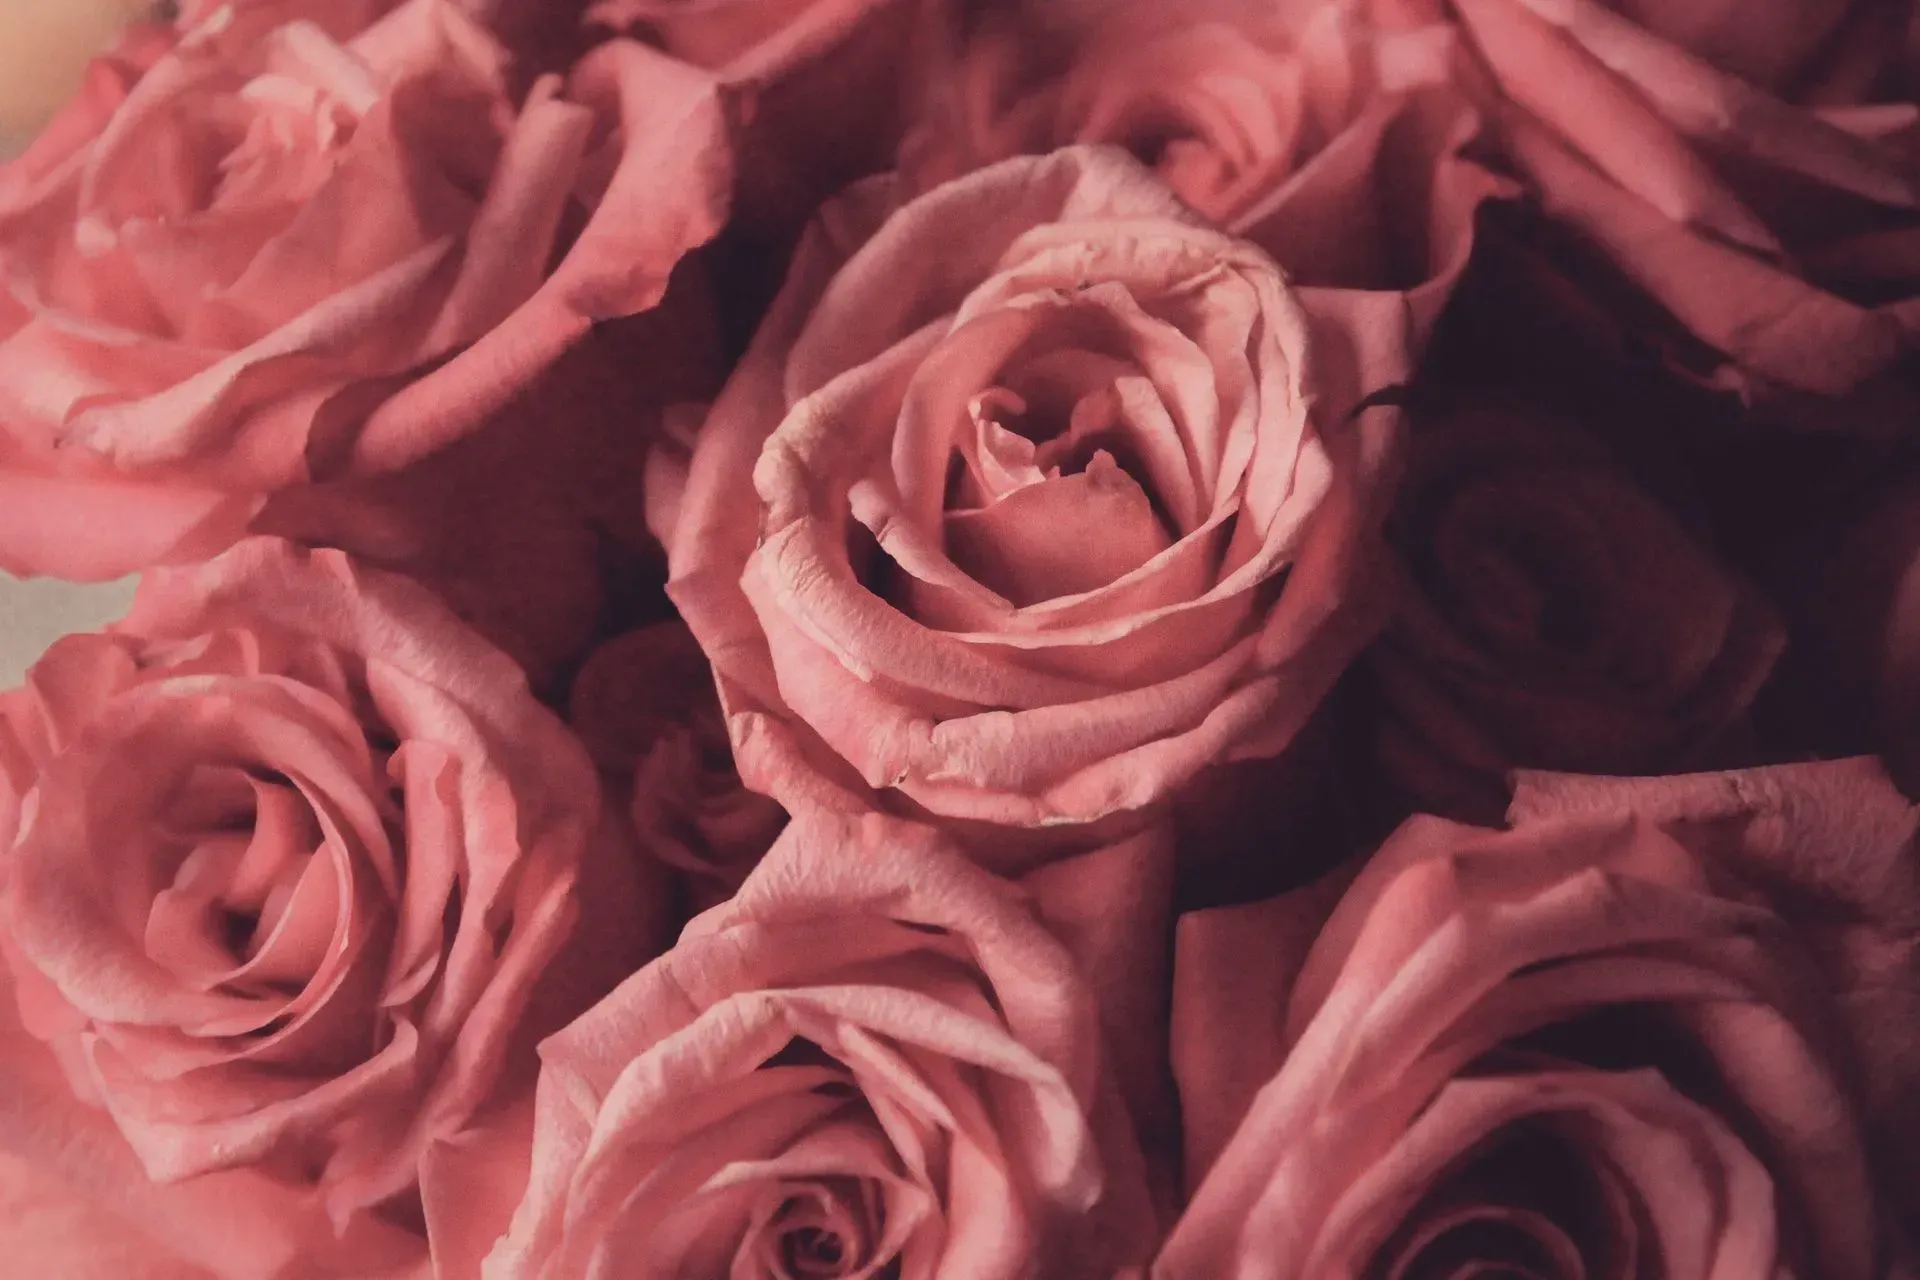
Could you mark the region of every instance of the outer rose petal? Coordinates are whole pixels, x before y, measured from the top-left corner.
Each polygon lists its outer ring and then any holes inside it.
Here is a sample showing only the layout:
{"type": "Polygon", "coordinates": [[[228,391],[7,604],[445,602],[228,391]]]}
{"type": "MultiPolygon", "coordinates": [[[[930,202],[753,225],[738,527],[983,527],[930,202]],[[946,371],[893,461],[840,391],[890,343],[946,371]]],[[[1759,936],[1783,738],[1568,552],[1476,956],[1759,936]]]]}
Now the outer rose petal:
{"type": "Polygon", "coordinates": [[[718,350],[702,275],[684,262],[668,299],[648,314],[598,325],[478,431],[396,472],[282,491],[256,518],[253,530],[314,546],[338,547],[367,563],[404,574],[435,590],[467,622],[519,661],[542,694],[587,653],[618,579],[637,571],[652,576],[659,554],[636,509],[657,404],[691,394],[710,394],[720,378],[718,350]]]}
{"type": "Polygon", "coordinates": [[[361,1218],[344,1239],[336,1238],[318,1199],[250,1170],[231,1170],[172,1185],[153,1184],[105,1114],[75,1100],[51,1054],[19,1026],[13,992],[5,987],[5,968],[0,966],[0,1149],[65,1182],[100,1210],[117,1216],[185,1261],[225,1280],[248,1280],[295,1275],[386,1277],[410,1276],[420,1254],[419,1241],[407,1233],[361,1218]]]}
{"type": "MultiPolygon", "coordinates": [[[[593,164],[612,167],[588,220],[560,262],[527,299],[447,366],[389,400],[367,422],[354,447],[355,466],[385,469],[419,458],[458,430],[508,402],[595,324],[650,310],[666,296],[669,278],[680,259],[716,234],[726,219],[734,161],[725,136],[726,105],[713,79],[631,41],[615,40],[589,53],[568,77],[567,98],[588,108],[609,137],[593,164]]],[[[523,233],[511,221],[490,228],[496,252],[507,252],[523,233]]]]}
{"type": "Polygon", "coordinates": [[[1665,5],[1646,0],[1615,0],[1612,7],[1654,33],[1724,71],[1792,98],[1841,101],[1851,79],[1870,81],[1874,74],[1872,59],[1888,60],[1911,22],[1911,12],[1901,5],[1877,5],[1856,0],[1826,0],[1811,4],[1776,2],[1747,7],[1724,0],[1693,0],[1665,5]],[[1879,43],[1879,49],[1860,47],[1867,42],[1879,43]]]}
{"type": "Polygon", "coordinates": [[[1508,817],[1516,825],[1573,816],[1631,812],[1656,821],[1717,829],[1711,852],[1762,887],[1768,901],[1804,937],[1840,1010],[1866,1083],[1870,1136],[1899,1175],[1909,1215],[1920,1209],[1920,1038],[1913,1029],[1920,1026],[1920,877],[1920,813],[1889,786],[1880,761],[1859,759],[1826,764],[1656,778],[1620,779],[1520,771],[1508,817]]]}
{"type": "Polygon", "coordinates": [[[732,122],[739,183],[734,220],[760,248],[782,261],[792,239],[821,202],[848,183],[889,167],[924,36],[943,11],[921,0],[599,0],[589,8],[590,20],[649,34],[676,57],[713,70],[748,109],[732,122]]]}

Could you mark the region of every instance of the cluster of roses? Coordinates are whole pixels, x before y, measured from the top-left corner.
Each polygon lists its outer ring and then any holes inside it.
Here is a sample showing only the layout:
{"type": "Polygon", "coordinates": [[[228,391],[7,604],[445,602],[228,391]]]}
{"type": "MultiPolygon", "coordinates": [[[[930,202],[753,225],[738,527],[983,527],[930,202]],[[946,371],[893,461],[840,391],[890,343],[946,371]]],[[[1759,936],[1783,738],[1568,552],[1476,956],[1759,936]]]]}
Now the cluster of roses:
{"type": "Polygon", "coordinates": [[[1906,1280],[1920,1262],[1920,807],[1920,589],[1920,53],[1912,5],[1874,0],[1005,0],[189,0],[130,30],[0,179],[0,569],[84,580],[143,574],[125,620],[57,643],[0,706],[0,1147],[81,1190],[140,1241],[85,1240],[35,1274],[301,1280],[1547,1278],[1906,1280]]]}

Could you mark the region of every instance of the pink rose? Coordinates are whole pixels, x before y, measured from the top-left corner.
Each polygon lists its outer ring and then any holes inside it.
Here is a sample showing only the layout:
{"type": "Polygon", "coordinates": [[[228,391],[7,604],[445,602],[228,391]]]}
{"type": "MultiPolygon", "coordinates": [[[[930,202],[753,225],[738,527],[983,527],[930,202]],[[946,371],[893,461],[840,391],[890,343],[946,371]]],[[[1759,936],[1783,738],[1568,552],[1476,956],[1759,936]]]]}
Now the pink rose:
{"type": "Polygon", "coordinates": [[[1520,767],[1617,774],[1652,773],[1706,765],[1740,725],[1783,648],[1784,634],[1769,602],[1728,568],[1628,472],[1597,432],[1527,401],[1472,400],[1415,414],[1408,467],[1387,527],[1404,569],[1394,622],[1368,659],[1381,704],[1381,758],[1389,774],[1425,809],[1495,823],[1506,808],[1509,770],[1520,767]]]}
{"type": "Polygon", "coordinates": [[[1000,828],[991,856],[1006,864],[1032,851],[1003,833],[1131,820],[1218,759],[1269,756],[1283,748],[1377,622],[1367,587],[1391,409],[1324,412],[1306,315],[1267,256],[1203,225],[1147,172],[1114,150],[1077,148],[987,168],[897,207],[887,181],[858,187],[827,208],[804,244],[781,298],[701,430],[669,540],[670,593],[713,663],[744,780],[794,810],[835,787],[906,809],[1000,828]]]}
{"type": "Polygon", "coordinates": [[[1413,818],[1341,890],[1337,882],[1259,905],[1187,916],[1178,941],[1174,1039],[1194,1196],[1154,1267],[1156,1278],[1396,1275],[1774,1277],[1880,1280],[1909,1265],[1920,1076],[1920,864],[1913,859],[1919,817],[1868,759],[1735,773],[1621,781],[1535,774],[1523,779],[1508,833],[1413,818]]]}
{"type": "Polygon", "coordinates": [[[1710,382],[1772,406],[1784,417],[1831,428],[1838,412],[1826,398],[1863,394],[1848,414],[1904,422],[1916,403],[1901,371],[1920,336],[1920,199],[1911,143],[1920,135],[1920,110],[1905,100],[1874,106],[1871,91],[1911,16],[1902,5],[1659,3],[1645,0],[1449,0],[1501,99],[1502,151],[1529,182],[1546,213],[1577,230],[1606,264],[1659,304],[1677,325],[1713,350],[1710,382]],[[1803,91],[1825,104],[1805,107],[1792,99],[1803,91]]]}
{"type": "Polygon", "coordinates": [[[1470,255],[1475,211],[1489,198],[1510,194],[1510,185],[1467,157],[1482,124],[1456,85],[1460,55],[1454,29],[1441,23],[1379,27],[1351,5],[1251,6],[1221,1],[1176,10],[1150,0],[1118,0],[1081,14],[1023,13],[1024,25],[986,20],[958,46],[924,92],[923,114],[902,148],[902,168],[921,189],[1003,158],[1082,142],[1121,146],[1151,167],[1195,210],[1273,255],[1296,285],[1320,300],[1310,311],[1340,313],[1344,331],[1325,342],[1324,364],[1413,364],[1470,255]]]}
{"type": "MultiPolygon", "coordinates": [[[[411,582],[358,569],[337,552],[301,553],[273,540],[247,540],[205,567],[150,576],[123,624],[59,642],[0,707],[7,772],[0,933],[26,1033],[0,1036],[0,1075],[26,1072],[45,1044],[78,1097],[106,1112],[149,1178],[166,1183],[224,1169],[252,1171],[303,1193],[342,1223],[411,1194],[421,1153],[465,1122],[493,1085],[530,1011],[549,1028],[605,990],[580,965],[606,963],[611,978],[629,971],[648,940],[622,871],[592,845],[601,803],[590,759],[559,721],[530,697],[516,668],[411,582]],[[583,904],[617,917],[620,940],[573,932],[583,904]]],[[[34,1137],[4,1123],[0,1145],[39,1149],[34,1137]]],[[[218,1230],[201,1216],[198,1248],[219,1250],[218,1230]]],[[[81,1185],[112,1184],[119,1174],[90,1169],[81,1185]]],[[[57,1127],[85,1128],[69,1101],[57,1127]]]]}
{"type": "Polygon", "coordinates": [[[545,77],[521,97],[509,93],[507,50],[447,0],[409,0],[368,25],[341,31],[343,10],[282,0],[214,11],[163,48],[98,61],[82,94],[27,152],[0,171],[0,381],[0,569],[90,579],[213,554],[241,534],[268,494],[311,478],[393,467],[424,455],[475,426],[524,387],[596,320],[643,311],[658,302],[675,261],[718,229],[728,178],[720,103],[710,80],[632,42],[614,41],[584,58],[565,83],[545,77]]]}
{"type": "Polygon", "coordinates": [[[437,1153],[424,1172],[429,1229],[443,1276],[484,1275],[489,1280],[569,1280],[613,1272],[694,1280],[738,1275],[1110,1279],[1123,1264],[1143,1262],[1157,1232],[1132,1132],[1106,1065],[1095,1005],[1070,957],[1019,890],[983,871],[926,830],[875,818],[853,822],[799,819],[731,901],[693,921],[676,947],[544,1045],[535,1105],[506,1113],[437,1153]]]}
{"type": "Polygon", "coordinates": [[[570,694],[570,722],[628,798],[628,815],[640,853],[680,872],[691,908],[696,912],[718,904],[734,894],[788,822],[786,812],[775,802],[746,790],[739,777],[706,657],[683,624],[668,622],[637,629],[602,645],[574,678],[570,694]]]}

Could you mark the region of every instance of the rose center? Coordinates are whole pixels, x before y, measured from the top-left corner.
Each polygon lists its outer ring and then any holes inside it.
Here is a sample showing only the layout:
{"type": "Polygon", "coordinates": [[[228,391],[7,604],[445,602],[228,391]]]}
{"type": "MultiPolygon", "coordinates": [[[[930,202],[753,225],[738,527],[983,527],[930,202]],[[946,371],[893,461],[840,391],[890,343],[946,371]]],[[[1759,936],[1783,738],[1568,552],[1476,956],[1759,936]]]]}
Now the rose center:
{"type": "Polygon", "coordinates": [[[845,1245],[838,1235],[822,1227],[810,1225],[788,1232],[782,1240],[782,1256],[788,1271],[796,1277],[831,1276],[839,1275],[847,1255],[845,1245]]]}
{"type": "Polygon", "coordinates": [[[338,890],[328,860],[316,856],[326,843],[317,819],[301,792],[276,775],[262,777],[241,768],[215,767],[201,770],[189,783],[162,826],[171,829],[180,853],[169,881],[155,894],[146,917],[146,945],[149,955],[198,987],[268,997],[301,990],[323,962],[338,908],[338,890]]]}

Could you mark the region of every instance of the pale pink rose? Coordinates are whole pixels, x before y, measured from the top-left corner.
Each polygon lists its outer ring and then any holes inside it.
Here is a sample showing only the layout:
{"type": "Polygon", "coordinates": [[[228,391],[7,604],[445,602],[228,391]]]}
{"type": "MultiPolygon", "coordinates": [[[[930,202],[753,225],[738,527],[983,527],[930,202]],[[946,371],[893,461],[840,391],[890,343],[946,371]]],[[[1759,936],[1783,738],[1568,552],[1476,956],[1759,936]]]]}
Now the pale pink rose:
{"type": "Polygon", "coordinates": [[[1916,403],[1902,370],[1920,339],[1920,174],[1914,162],[1920,115],[1906,91],[1877,103],[1873,89],[1913,15],[1911,5],[1657,3],[1647,0],[1447,0],[1485,69],[1501,123],[1501,150],[1530,184],[1545,212],[1577,230],[1602,259],[1716,354],[1709,381],[1790,418],[1829,428],[1840,422],[1827,397],[1863,395],[1849,410],[1869,423],[1905,423],[1916,403]],[[1794,101],[1802,91],[1820,100],[1819,107],[1794,101]]]}
{"type": "Polygon", "coordinates": [[[570,693],[570,722],[615,782],[614,794],[627,796],[627,811],[639,852],[679,872],[691,911],[702,911],[732,896],[785,827],[788,815],[777,803],[745,789],[735,766],[709,663],[684,624],[669,621],[634,630],[599,647],[574,679],[570,693]]]}
{"type": "MultiPolygon", "coordinates": [[[[162,1184],[230,1168],[278,1181],[343,1224],[406,1202],[423,1151],[468,1120],[513,1052],[600,994],[647,953],[646,916],[632,900],[632,874],[596,843],[600,796],[590,759],[560,721],[531,698],[517,669],[412,582],[358,568],[337,552],[306,553],[264,538],[243,542],[207,566],[150,575],[124,623],[59,642],[0,706],[12,830],[0,860],[0,938],[27,1033],[0,1036],[0,1073],[51,1049],[74,1096],[108,1115],[148,1177],[162,1184]],[[574,928],[585,910],[618,916],[613,938],[574,928]]],[[[45,1143],[15,1123],[0,1125],[0,1146],[42,1152],[45,1143]]],[[[82,1129],[71,1100],[43,1125],[82,1129]]],[[[202,1250],[219,1251],[218,1223],[201,1222],[202,1250]]],[[[117,1171],[80,1177],[114,1185],[117,1171]]]]}
{"type": "Polygon", "coordinates": [[[1920,1100],[1920,864],[1913,859],[1920,817],[1869,759],[1635,781],[1527,774],[1505,832],[1413,818],[1351,879],[1249,907],[1191,915],[1182,922],[1176,972],[1174,1040],[1193,1197],[1153,1269],[1164,1280],[1372,1275],[1664,1276],[1672,1280],[1801,1276],[1862,1280],[1909,1274],[1916,1143],[1920,1100]]]}
{"type": "MultiPolygon", "coordinates": [[[[359,1215],[338,1236],[312,1190],[274,1177],[258,1167],[233,1168],[165,1184],[152,1181],[106,1111],[78,1104],[57,1058],[23,1029],[9,969],[0,963],[0,1146],[39,1182],[57,1178],[97,1223],[83,1240],[61,1242],[67,1264],[90,1244],[143,1255],[151,1266],[165,1259],[229,1280],[416,1280],[427,1261],[419,1235],[370,1215],[359,1215]]],[[[24,1229],[32,1224],[15,1218],[0,1221],[24,1229]]],[[[145,1280],[137,1270],[111,1273],[145,1280]]],[[[52,1269],[36,1273],[64,1277],[68,1273],[52,1269]]]]}
{"type": "Polygon", "coordinates": [[[1608,447],[1605,421],[1589,427],[1526,399],[1477,399],[1414,413],[1407,466],[1387,528],[1403,569],[1395,619],[1367,661],[1381,703],[1380,756],[1388,774],[1427,811],[1496,823],[1507,805],[1509,771],[1519,767],[1615,774],[1649,774],[1722,763],[1711,754],[1732,744],[1786,639],[1772,606],[1638,482],[1608,447]]]}
{"type": "Polygon", "coordinates": [[[598,321],[654,306],[676,261],[718,229],[730,179],[720,101],[710,78],[627,40],[591,52],[564,81],[550,76],[512,92],[508,51],[450,0],[408,0],[367,25],[341,29],[370,6],[280,2],[217,8],[169,43],[97,61],[80,96],[0,178],[0,569],[91,579],[212,554],[235,539],[270,493],[310,479],[390,468],[419,458],[480,424],[598,321]]]}
{"type": "Polygon", "coordinates": [[[443,1276],[464,1275],[482,1254],[485,1280],[568,1280],[608,1274],[699,1280],[741,1276],[1108,1280],[1125,1264],[1142,1264],[1158,1235],[1135,1141],[1108,1067],[1093,993],[1025,894],[979,868],[928,831],[876,818],[853,821],[800,818],[731,901],[696,919],[674,948],[541,1048],[542,1068],[533,1108],[510,1109],[438,1153],[425,1171],[427,1220],[443,1276]]]}
{"type": "Polygon", "coordinates": [[[1106,819],[1130,821],[1215,761],[1279,753],[1378,622],[1371,562],[1394,416],[1390,406],[1346,414],[1327,404],[1305,313],[1269,257],[1204,225],[1143,168],[1113,149],[1074,148],[983,170],[898,206],[887,181],[857,187],[825,210],[803,246],[782,296],[700,432],[668,542],[671,594],[714,666],[744,780],[795,810],[823,786],[998,830],[988,856],[1005,865],[1034,852],[1016,829],[1049,839],[1106,819]]]}

